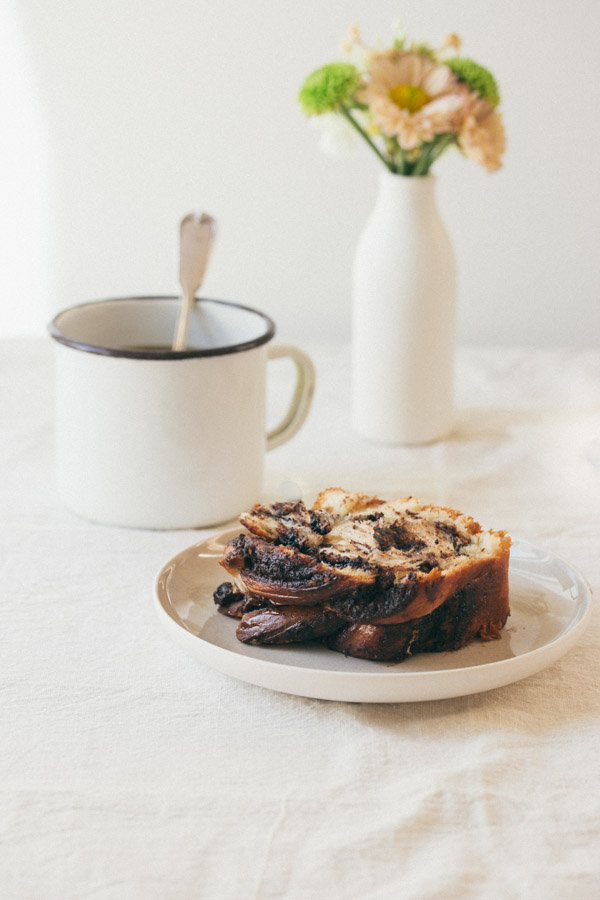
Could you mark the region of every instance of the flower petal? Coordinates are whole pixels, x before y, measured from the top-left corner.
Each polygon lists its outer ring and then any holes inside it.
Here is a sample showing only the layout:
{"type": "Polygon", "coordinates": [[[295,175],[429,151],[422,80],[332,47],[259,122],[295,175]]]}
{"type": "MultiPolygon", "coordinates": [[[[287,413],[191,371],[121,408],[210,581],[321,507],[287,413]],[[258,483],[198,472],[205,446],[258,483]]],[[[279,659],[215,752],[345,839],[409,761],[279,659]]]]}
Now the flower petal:
{"type": "Polygon", "coordinates": [[[481,165],[489,172],[495,171],[502,166],[501,157],[505,151],[506,143],[504,128],[501,116],[496,110],[493,110],[479,120],[473,115],[468,116],[459,135],[459,143],[466,156],[481,165]]]}
{"type": "Polygon", "coordinates": [[[457,82],[456,78],[448,67],[442,65],[438,65],[431,68],[423,77],[422,87],[429,96],[434,97],[447,92],[451,91],[454,86],[457,82]]]}

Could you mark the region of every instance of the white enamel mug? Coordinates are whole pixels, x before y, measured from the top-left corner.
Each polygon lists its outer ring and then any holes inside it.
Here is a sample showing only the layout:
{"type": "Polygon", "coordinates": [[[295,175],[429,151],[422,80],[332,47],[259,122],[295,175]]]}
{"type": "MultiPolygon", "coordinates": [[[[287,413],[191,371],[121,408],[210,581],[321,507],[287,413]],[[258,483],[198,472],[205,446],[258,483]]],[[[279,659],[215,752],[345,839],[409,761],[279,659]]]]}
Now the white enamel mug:
{"type": "Polygon", "coordinates": [[[198,300],[191,318],[187,350],[170,350],[180,304],[174,296],[100,300],[72,307],[57,314],[49,328],[55,343],[57,489],[64,505],[91,521],[112,525],[159,529],[191,528],[217,524],[228,520],[261,499],[265,451],[290,439],[302,425],[310,406],[314,385],[314,369],[310,358],[296,347],[268,346],[276,331],[273,321],[260,311],[234,303],[207,299],[198,300]],[[296,363],[297,380],[287,413],[278,427],[265,434],[267,359],[288,356],[296,363]]]}

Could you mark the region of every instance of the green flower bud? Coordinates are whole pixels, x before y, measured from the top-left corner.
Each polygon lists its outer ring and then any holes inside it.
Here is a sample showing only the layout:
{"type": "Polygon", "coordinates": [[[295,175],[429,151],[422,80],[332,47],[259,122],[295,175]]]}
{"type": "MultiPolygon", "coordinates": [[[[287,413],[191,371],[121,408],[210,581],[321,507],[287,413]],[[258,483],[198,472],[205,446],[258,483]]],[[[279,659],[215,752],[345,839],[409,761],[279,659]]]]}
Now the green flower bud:
{"type": "Polygon", "coordinates": [[[469,58],[455,57],[444,63],[452,70],[459,80],[464,82],[474,91],[478,93],[487,100],[495,107],[500,103],[500,97],[497,83],[491,72],[469,58]]]}
{"type": "Polygon", "coordinates": [[[334,111],[344,102],[348,100],[356,90],[360,83],[360,75],[357,69],[351,64],[342,62],[334,62],[326,65],[311,73],[306,79],[299,93],[298,99],[303,110],[308,116],[334,111]]]}

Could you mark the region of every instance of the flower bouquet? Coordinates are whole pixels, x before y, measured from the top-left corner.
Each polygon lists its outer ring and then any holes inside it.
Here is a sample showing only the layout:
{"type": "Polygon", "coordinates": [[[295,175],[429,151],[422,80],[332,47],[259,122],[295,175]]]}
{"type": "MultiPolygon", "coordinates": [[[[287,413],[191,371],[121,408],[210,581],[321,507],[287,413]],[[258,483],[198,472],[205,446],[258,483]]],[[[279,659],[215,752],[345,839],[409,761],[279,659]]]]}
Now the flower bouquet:
{"type": "Polygon", "coordinates": [[[457,283],[455,253],[435,203],[435,180],[430,167],[451,146],[492,172],[500,168],[505,145],[497,82],[490,71],[471,59],[460,55],[460,39],[450,34],[438,50],[426,44],[409,43],[405,34],[397,31],[390,46],[368,47],[355,26],[344,44],[346,60],[327,64],[308,75],[298,95],[302,111],[327,127],[323,134],[331,146],[331,125],[353,137],[360,135],[385,166],[380,169],[378,199],[358,242],[352,273],[352,419],[355,429],[365,437],[394,443],[421,444],[446,437],[453,429],[453,393],[457,283]]]}
{"type": "Polygon", "coordinates": [[[300,108],[309,116],[317,116],[327,125],[340,123],[340,118],[363,139],[392,173],[409,176],[425,176],[433,164],[450,146],[457,146],[462,153],[491,172],[500,168],[505,146],[505,133],[498,107],[500,100],[497,83],[490,71],[467,57],[459,55],[461,40],[454,34],[447,36],[439,49],[420,43],[408,43],[405,33],[397,31],[389,48],[369,47],[362,41],[357,27],[353,27],[343,46],[348,61],[331,62],[311,73],[306,79],[299,93],[300,108]]]}

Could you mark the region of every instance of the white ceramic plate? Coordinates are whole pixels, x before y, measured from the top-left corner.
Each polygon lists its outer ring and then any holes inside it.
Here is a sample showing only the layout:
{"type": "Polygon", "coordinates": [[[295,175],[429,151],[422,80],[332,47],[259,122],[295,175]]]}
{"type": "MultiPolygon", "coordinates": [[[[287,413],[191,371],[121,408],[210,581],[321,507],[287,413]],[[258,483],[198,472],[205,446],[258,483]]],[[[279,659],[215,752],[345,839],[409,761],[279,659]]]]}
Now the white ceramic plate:
{"type": "Polygon", "coordinates": [[[161,621],[181,647],[202,663],[243,681],[282,692],[314,698],[359,702],[403,702],[442,699],[482,692],[526,678],[553,663],[573,646],[583,633],[591,612],[591,592],[583,576],[566,562],[522,540],[515,540],[511,551],[510,574],[510,595],[511,613],[500,640],[488,642],[476,641],[460,651],[417,655],[395,665],[351,658],[318,644],[293,644],[271,647],[242,644],[235,636],[237,620],[218,613],[212,598],[213,590],[229,577],[219,564],[225,544],[241,530],[236,528],[185,549],[163,567],[155,582],[155,601],[161,621]]]}

